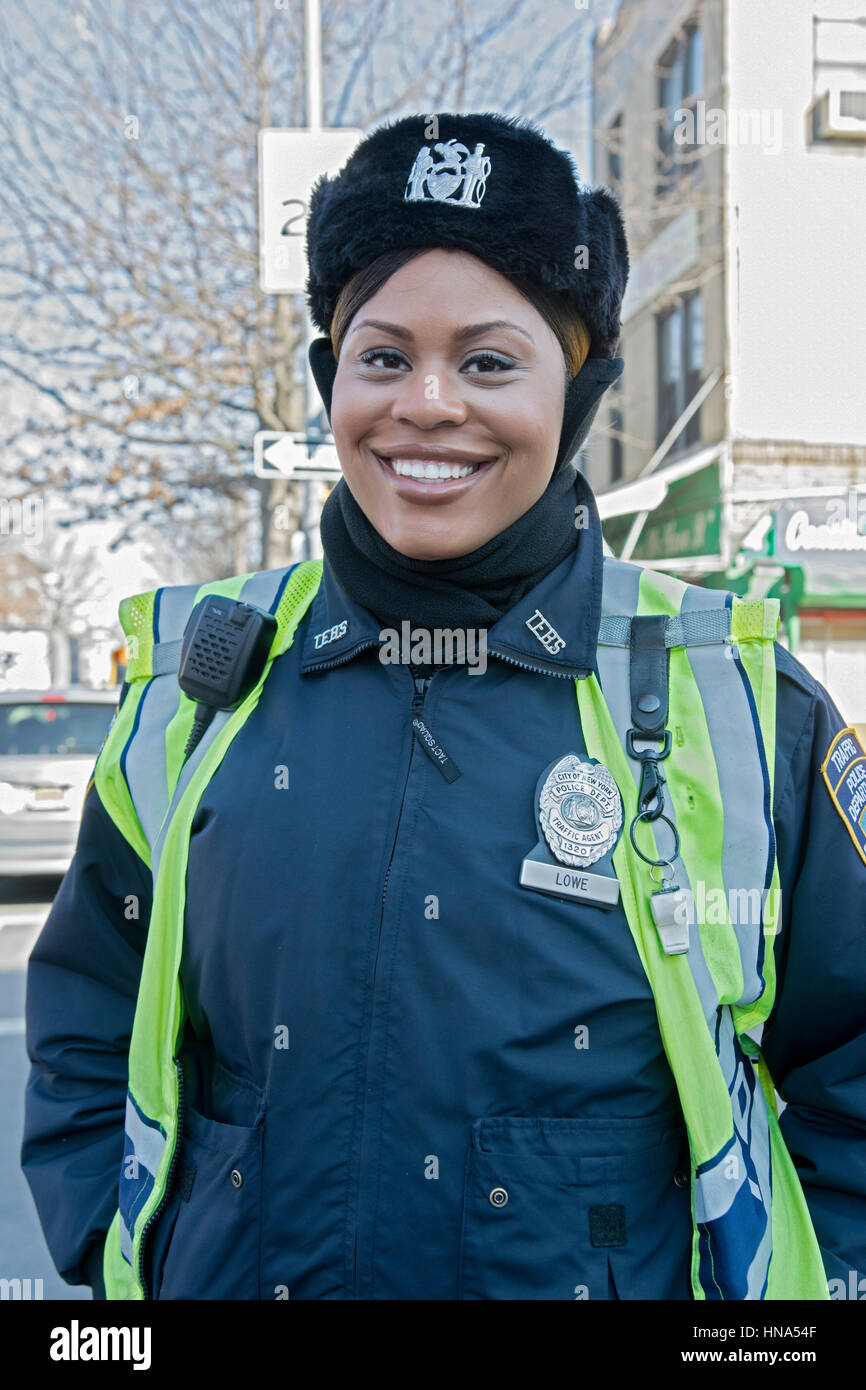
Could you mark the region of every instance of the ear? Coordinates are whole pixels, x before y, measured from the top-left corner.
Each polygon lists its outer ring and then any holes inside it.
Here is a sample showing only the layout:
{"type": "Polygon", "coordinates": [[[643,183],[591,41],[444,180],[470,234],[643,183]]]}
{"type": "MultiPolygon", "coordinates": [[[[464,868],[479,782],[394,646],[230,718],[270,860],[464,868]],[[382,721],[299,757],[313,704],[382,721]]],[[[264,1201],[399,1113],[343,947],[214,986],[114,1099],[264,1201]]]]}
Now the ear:
{"type": "Polygon", "coordinates": [[[309,363],[330,424],[331,401],[333,387],[338,365],[334,355],[330,337],[318,337],[310,343],[308,351],[309,363]]]}

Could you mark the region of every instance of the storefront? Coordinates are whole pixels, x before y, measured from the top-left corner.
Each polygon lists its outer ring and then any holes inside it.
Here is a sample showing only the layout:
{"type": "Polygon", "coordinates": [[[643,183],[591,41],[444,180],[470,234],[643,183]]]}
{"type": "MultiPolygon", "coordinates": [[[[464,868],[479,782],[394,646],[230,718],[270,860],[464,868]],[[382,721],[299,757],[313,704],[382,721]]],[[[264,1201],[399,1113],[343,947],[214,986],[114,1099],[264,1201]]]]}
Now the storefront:
{"type": "Polygon", "coordinates": [[[761,518],[726,570],[705,577],[704,582],[714,587],[725,587],[745,597],[778,597],[782,620],[780,640],[828,691],[845,719],[866,739],[866,488],[841,494],[828,489],[812,494],[786,495],[761,518]]]}
{"type": "Polygon", "coordinates": [[[769,554],[783,570],[784,617],[788,647],[832,695],[846,720],[866,727],[866,490],[851,489],[848,493],[786,498],[775,508],[767,538],[769,554]]]}
{"type": "Polygon", "coordinates": [[[598,497],[605,539],[613,554],[713,587],[727,588],[744,597],[778,597],[782,620],[780,640],[828,690],[844,717],[866,739],[866,486],[841,492],[825,488],[806,493],[784,494],[755,522],[753,512],[747,536],[730,483],[728,453],[724,447],[708,450],[598,497]]]}

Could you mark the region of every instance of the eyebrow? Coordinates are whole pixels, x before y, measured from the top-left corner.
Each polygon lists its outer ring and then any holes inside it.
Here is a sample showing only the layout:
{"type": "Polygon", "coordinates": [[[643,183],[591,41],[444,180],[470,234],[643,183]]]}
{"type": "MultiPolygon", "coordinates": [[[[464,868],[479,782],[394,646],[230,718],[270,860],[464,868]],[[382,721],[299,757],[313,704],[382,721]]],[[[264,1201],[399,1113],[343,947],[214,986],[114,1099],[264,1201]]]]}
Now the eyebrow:
{"type": "MultiPolygon", "coordinates": [[[[497,328],[510,328],[527,338],[530,343],[535,343],[530,333],[513,322],[502,320],[495,320],[463,327],[453,334],[455,341],[460,342],[473,338],[497,328]]],[[[363,319],[352,329],[350,335],[364,327],[370,327],[386,332],[406,341],[414,341],[414,336],[411,331],[402,326],[372,319],[363,319]]]]}

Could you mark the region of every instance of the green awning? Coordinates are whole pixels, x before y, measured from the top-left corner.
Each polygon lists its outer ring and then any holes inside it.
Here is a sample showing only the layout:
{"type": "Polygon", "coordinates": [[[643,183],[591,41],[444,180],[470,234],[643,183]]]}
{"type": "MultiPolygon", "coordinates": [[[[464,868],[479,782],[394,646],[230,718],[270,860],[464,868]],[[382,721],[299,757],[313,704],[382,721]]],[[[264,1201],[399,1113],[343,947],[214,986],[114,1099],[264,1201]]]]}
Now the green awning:
{"type": "MultiPolygon", "coordinates": [[[[663,569],[668,561],[693,559],[703,567],[723,564],[722,551],[723,536],[721,468],[718,457],[697,471],[669,482],[664,500],[649,513],[630,559],[663,569]]],[[[611,516],[602,522],[603,535],[616,556],[622,551],[637,511],[611,516]]]]}

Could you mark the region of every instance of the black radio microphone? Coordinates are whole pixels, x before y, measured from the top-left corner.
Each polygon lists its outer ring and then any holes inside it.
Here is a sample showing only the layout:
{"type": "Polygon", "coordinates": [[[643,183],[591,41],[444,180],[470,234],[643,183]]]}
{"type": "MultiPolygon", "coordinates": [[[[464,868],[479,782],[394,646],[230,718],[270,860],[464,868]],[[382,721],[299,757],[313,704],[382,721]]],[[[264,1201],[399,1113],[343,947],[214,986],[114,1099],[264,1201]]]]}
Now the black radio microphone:
{"type": "Polygon", "coordinates": [[[177,677],[179,686],[189,698],[196,700],[195,719],[184,754],[185,763],[218,710],[236,709],[257,683],[266,663],[277,629],[277,619],[269,612],[239,600],[211,594],[204,596],[192,611],[185,627],[177,677]]]}

